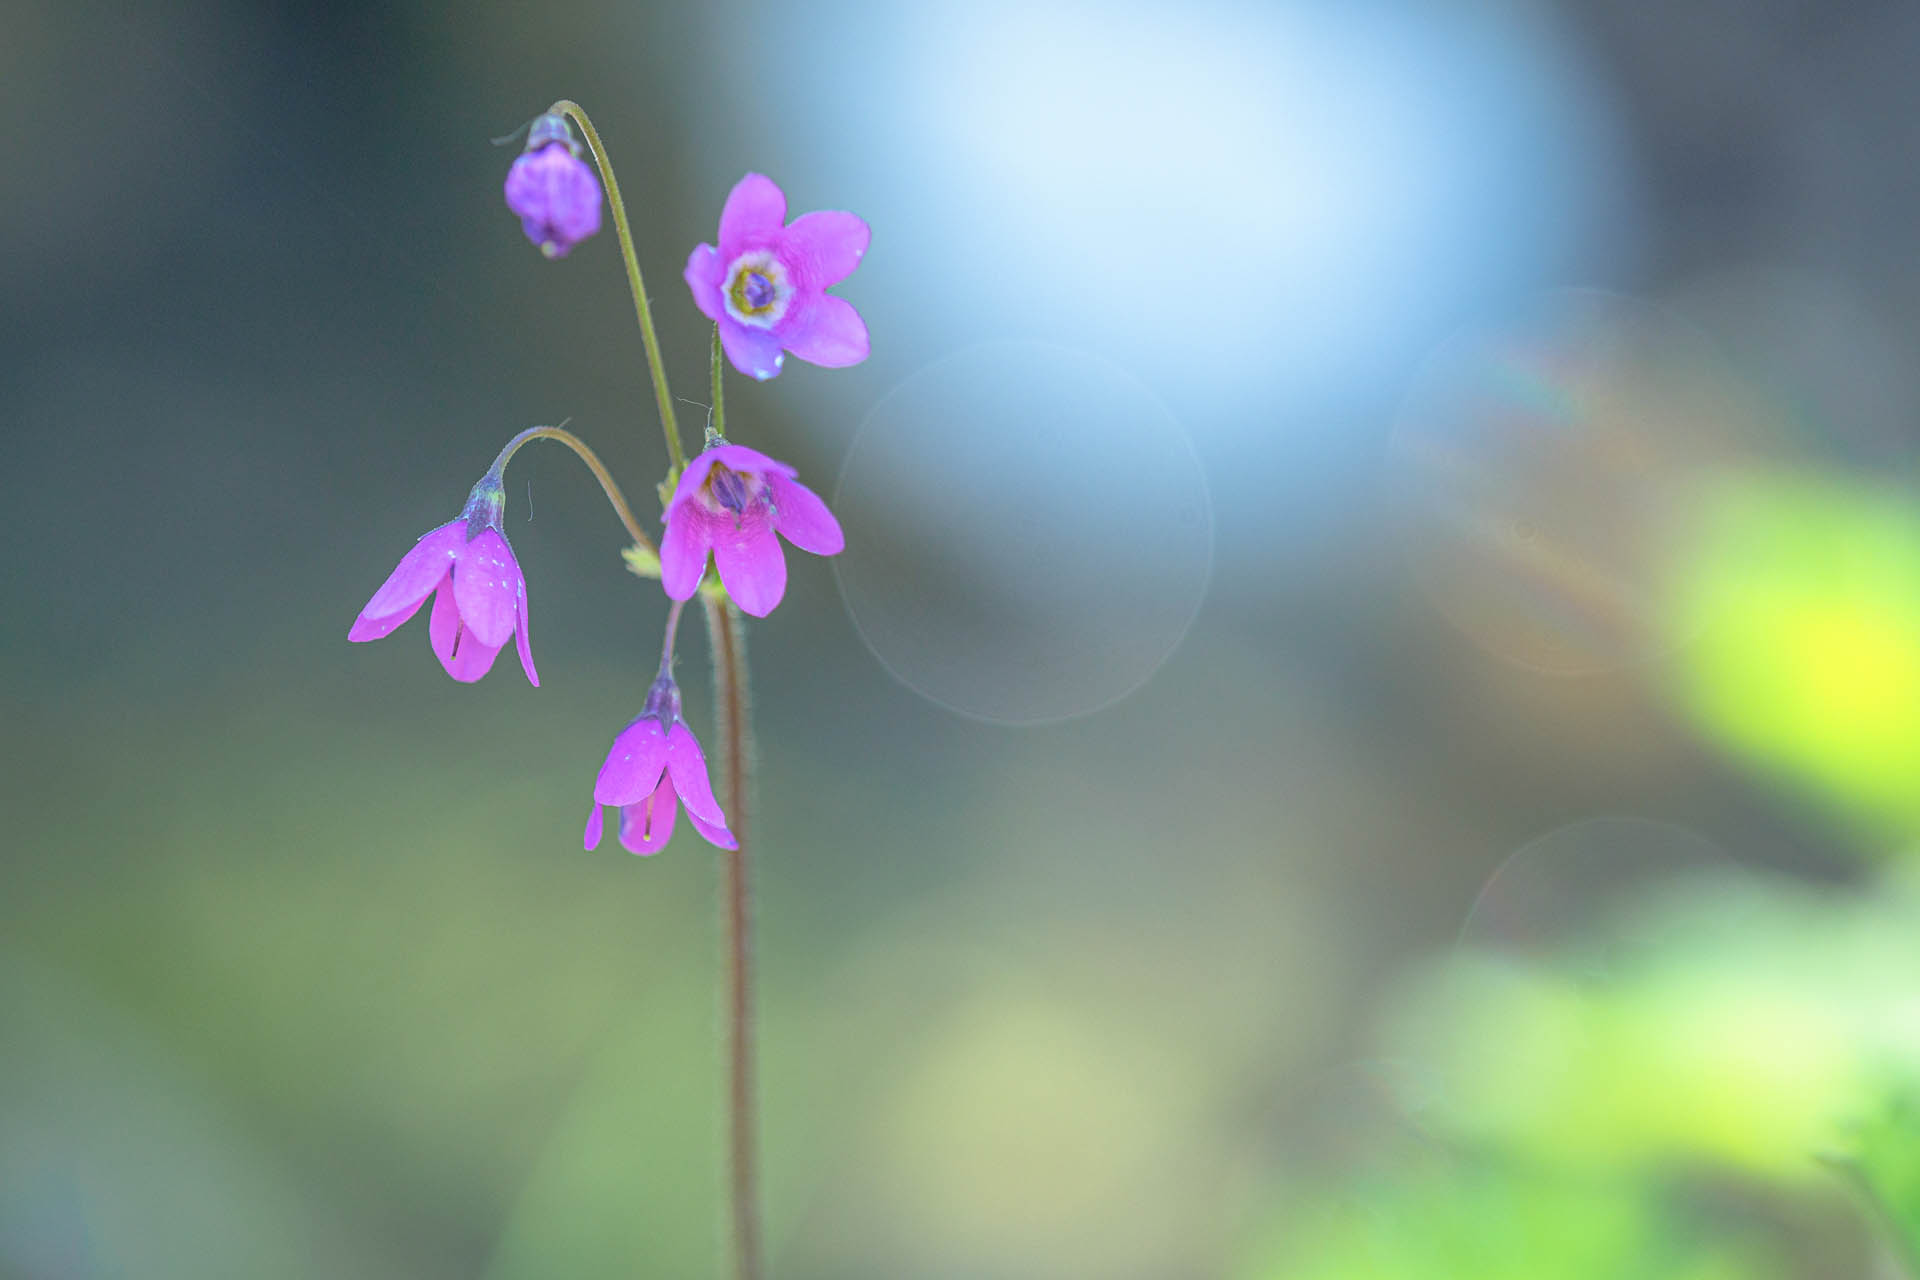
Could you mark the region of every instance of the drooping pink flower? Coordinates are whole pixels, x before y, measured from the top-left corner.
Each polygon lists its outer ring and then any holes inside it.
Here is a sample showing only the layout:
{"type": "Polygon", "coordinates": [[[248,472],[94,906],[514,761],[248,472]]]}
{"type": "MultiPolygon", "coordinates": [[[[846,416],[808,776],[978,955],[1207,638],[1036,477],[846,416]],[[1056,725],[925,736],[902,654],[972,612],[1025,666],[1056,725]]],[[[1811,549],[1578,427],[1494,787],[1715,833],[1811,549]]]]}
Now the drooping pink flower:
{"type": "Polygon", "coordinates": [[[681,476],[665,513],[666,526],[660,549],[663,586],[671,599],[686,600],[697,591],[710,551],[721,580],[732,599],[748,614],[764,618],[782,600],[788,573],[776,533],[800,549],[820,555],[836,555],[845,548],[841,527],[818,495],[794,479],[795,469],[745,446],[718,443],[692,460],[681,476]]]}
{"type": "Polygon", "coordinates": [[[500,526],[504,511],[504,490],[498,477],[491,473],[476,484],[460,517],[423,535],[364,607],[349,632],[349,641],[364,642],[385,637],[411,618],[431,594],[435,599],[428,626],[431,647],[449,676],[470,683],[484,677],[507,640],[516,638],[520,661],[532,686],[540,685],[530,653],[526,588],[523,574],[500,526]]]}
{"type": "Polygon", "coordinates": [[[548,258],[563,258],[576,243],[598,232],[601,224],[601,189],[594,173],[583,160],[567,119],[550,113],[539,118],[530,129],[526,150],[511,165],[504,187],[506,204],[521,220],[526,235],[548,258]]]}
{"type": "Polygon", "coordinates": [[[652,854],[667,846],[682,804],[699,834],[719,848],[733,850],[739,847],[714,796],[704,755],[681,715],[680,694],[672,678],[663,674],[650,689],[641,714],[617,736],[596,778],[593,808],[584,830],[583,845],[588,851],[597,848],[603,836],[603,805],[615,805],[620,811],[618,838],[623,846],[635,854],[652,854]]]}
{"type": "Polygon", "coordinates": [[[868,247],[871,231],[864,219],[845,211],[812,212],[786,224],[786,199],[780,188],[766,176],[750,172],[733,188],[722,211],[716,245],[700,244],[690,255],[683,275],[700,310],[718,325],[723,348],[736,369],[762,381],[779,373],[786,353],[829,369],[854,365],[867,358],[870,347],[867,326],[849,302],[823,292],[855,271],[868,247]]]}

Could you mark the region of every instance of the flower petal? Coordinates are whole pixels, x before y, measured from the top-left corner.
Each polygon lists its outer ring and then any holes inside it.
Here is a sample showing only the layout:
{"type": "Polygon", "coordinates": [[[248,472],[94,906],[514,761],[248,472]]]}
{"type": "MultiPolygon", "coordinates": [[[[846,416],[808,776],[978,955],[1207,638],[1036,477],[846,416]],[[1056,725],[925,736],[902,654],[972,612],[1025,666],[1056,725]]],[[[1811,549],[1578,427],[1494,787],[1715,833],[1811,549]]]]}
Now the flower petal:
{"type": "Polygon", "coordinates": [[[733,187],[724,205],[719,224],[718,237],[720,254],[730,259],[743,247],[756,243],[767,243],[779,236],[786,218],[786,199],[783,192],[771,179],[756,173],[748,173],[733,187]]]}
{"type": "Polygon", "coordinates": [[[763,520],[744,521],[737,526],[729,521],[715,520],[713,530],[713,552],[716,569],[728,593],[744,612],[756,617],[765,617],[778,605],[784,594],[787,578],[784,554],[770,524],[763,520]]]}
{"type": "Polygon", "coordinates": [[[788,476],[772,475],[768,479],[776,509],[775,528],[795,546],[816,555],[835,555],[844,550],[845,542],[841,527],[818,494],[788,476]]]}
{"type": "Polygon", "coordinates": [[[620,811],[619,837],[621,844],[631,852],[644,856],[659,852],[671,840],[678,808],[674,787],[664,774],[658,787],[640,801],[623,807],[620,811]]]}
{"type": "Polygon", "coordinates": [[[469,629],[463,632],[451,662],[446,668],[451,676],[460,682],[469,683],[477,682],[489,672],[502,646],[483,645],[469,629]]]}
{"type": "Polygon", "coordinates": [[[557,141],[521,155],[510,167],[503,190],[508,208],[521,218],[526,235],[550,257],[563,257],[575,243],[599,231],[601,190],[592,170],[565,145],[557,141]]]}
{"type": "Polygon", "coordinates": [[[663,587],[671,599],[689,600],[695,593],[704,574],[711,542],[710,523],[705,513],[694,502],[684,502],[671,508],[662,538],[660,552],[663,587]]]}
{"type": "Polygon", "coordinates": [[[718,321],[725,312],[722,287],[725,265],[713,245],[702,243],[691,252],[683,272],[683,277],[689,288],[697,308],[710,320],[718,321]]]}
{"type": "Polygon", "coordinates": [[[350,641],[368,641],[384,637],[409,620],[446,576],[464,539],[464,521],[456,520],[422,535],[368,602],[354,622],[349,634],[350,641]]]}
{"type": "Polygon", "coordinates": [[[456,603],[452,584],[444,584],[436,591],[434,607],[429,619],[429,635],[431,647],[447,673],[456,680],[471,683],[479,680],[490,670],[501,646],[484,644],[463,622],[456,603]]]}
{"type": "Polygon", "coordinates": [[[715,461],[721,460],[722,449],[707,449],[689,461],[676,484],[674,492],[668,503],[669,512],[680,503],[690,500],[704,483],[715,461]]]}
{"type": "Polygon", "coordinates": [[[780,340],[769,330],[743,325],[728,316],[718,321],[723,348],[730,362],[742,373],[763,381],[777,375],[785,361],[780,340]]]}
{"type": "Polygon", "coordinates": [[[732,851],[738,849],[738,841],[726,826],[709,823],[689,809],[687,815],[698,832],[710,843],[722,849],[732,851]]]}
{"type": "Polygon", "coordinates": [[[594,795],[597,803],[623,805],[633,803],[654,790],[659,783],[667,756],[667,743],[659,721],[650,717],[638,718],[617,736],[596,778],[594,795]]]}
{"type": "Polygon", "coordinates": [[[488,527],[461,550],[453,569],[454,596],[462,621],[483,643],[498,648],[513,635],[524,578],[509,545],[498,531],[488,527]]]}
{"type": "Polygon", "coordinates": [[[780,475],[791,476],[796,474],[795,468],[747,446],[726,443],[706,449],[695,461],[701,465],[701,480],[714,463],[720,463],[732,470],[763,475],[780,475]]]}
{"type": "Polygon", "coordinates": [[[780,330],[780,343],[797,358],[827,368],[847,367],[864,361],[870,353],[870,339],[866,325],[853,306],[844,299],[831,295],[819,295],[780,330]]]}
{"type": "Polygon", "coordinates": [[[858,267],[870,243],[871,231],[867,221],[852,213],[843,211],[820,211],[803,214],[784,230],[781,256],[803,280],[815,287],[824,289],[844,279],[858,267]]]}
{"type": "Polygon", "coordinates": [[[665,742],[665,764],[675,789],[690,814],[724,827],[725,818],[712,790],[705,758],[697,741],[684,722],[676,722],[668,732],[665,742]]]}
{"type": "Polygon", "coordinates": [[[593,806],[584,831],[583,846],[586,851],[595,850],[603,837],[603,807],[596,801],[593,806]]]}
{"type": "Polygon", "coordinates": [[[431,594],[436,583],[429,585],[427,592],[399,611],[376,617],[364,612],[356,618],[350,629],[348,639],[352,642],[365,642],[383,638],[411,619],[425,601],[427,594],[431,594]]]}
{"type": "Polygon", "coordinates": [[[539,680],[531,657],[528,624],[529,610],[525,587],[523,580],[519,593],[515,633],[518,653],[524,671],[532,687],[539,688],[539,680]]]}
{"type": "Polygon", "coordinates": [[[461,630],[461,625],[458,608],[454,602],[452,585],[450,579],[442,582],[435,594],[434,605],[429,618],[429,639],[431,648],[444,667],[450,671],[454,647],[461,630]]]}

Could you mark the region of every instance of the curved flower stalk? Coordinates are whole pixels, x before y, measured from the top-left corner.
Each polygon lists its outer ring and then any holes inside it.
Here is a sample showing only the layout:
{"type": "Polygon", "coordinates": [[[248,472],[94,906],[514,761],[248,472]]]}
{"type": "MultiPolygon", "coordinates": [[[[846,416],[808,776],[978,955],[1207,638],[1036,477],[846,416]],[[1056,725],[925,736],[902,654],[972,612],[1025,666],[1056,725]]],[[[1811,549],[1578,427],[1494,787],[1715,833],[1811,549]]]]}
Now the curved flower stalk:
{"type": "Polygon", "coordinates": [[[863,218],[845,211],[812,212],[786,224],[786,199],[781,189],[766,176],[750,172],[732,189],[721,213],[716,245],[702,243],[692,251],[683,273],[697,307],[717,324],[728,360],[741,372],[762,381],[778,375],[788,352],[807,362],[832,369],[865,361],[871,348],[867,326],[850,303],[823,291],[849,276],[860,263],[870,243],[870,228],[863,218]]]}
{"type": "Polygon", "coordinates": [[[436,598],[429,624],[430,643],[445,669],[457,680],[473,682],[485,675],[508,638],[517,637],[519,657],[530,684],[540,685],[529,650],[526,580],[502,529],[505,504],[503,476],[509,461],[522,446],[535,439],[552,439],[568,446],[596,477],[615,512],[638,547],[651,552],[652,545],[604,464],[583,442],[562,427],[533,426],[511,437],[483,478],[474,485],[459,517],[421,536],[359,614],[349,632],[349,641],[361,642],[384,638],[410,619],[431,594],[436,598]]]}

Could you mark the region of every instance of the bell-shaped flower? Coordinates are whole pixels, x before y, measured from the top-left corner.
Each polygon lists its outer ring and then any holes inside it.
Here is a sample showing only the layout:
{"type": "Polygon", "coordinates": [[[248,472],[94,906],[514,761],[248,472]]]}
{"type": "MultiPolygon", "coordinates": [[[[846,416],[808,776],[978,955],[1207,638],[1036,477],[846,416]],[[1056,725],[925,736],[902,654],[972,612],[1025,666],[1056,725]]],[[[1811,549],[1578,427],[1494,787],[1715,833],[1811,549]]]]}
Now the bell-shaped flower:
{"type": "Polygon", "coordinates": [[[665,847],[675,828],[678,810],[682,805],[698,833],[720,849],[733,850],[739,848],[713,793],[705,757],[681,715],[680,694],[672,678],[663,674],[651,687],[641,713],[616,738],[596,778],[593,809],[585,827],[583,845],[588,851],[597,848],[603,836],[603,804],[619,808],[618,840],[635,854],[652,854],[665,847]]]}
{"type": "Polygon", "coordinates": [[[598,232],[601,224],[601,189],[597,178],[580,155],[580,149],[564,116],[550,114],[541,116],[530,129],[526,150],[512,164],[504,185],[506,204],[521,220],[526,235],[548,258],[563,258],[576,243],[598,232]]]}
{"type": "Polygon", "coordinates": [[[431,594],[435,598],[427,629],[432,649],[446,671],[457,680],[470,683],[484,677],[507,640],[516,638],[520,661],[531,684],[540,684],[530,653],[525,579],[501,527],[505,496],[499,477],[491,472],[475,486],[460,517],[423,535],[367,603],[350,629],[349,641],[362,642],[385,637],[411,618],[431,594]]]}
{"type": "Polygon", "coordinates": [[[846,545],[840,525],[817,494],[794,479],[795,469],[745,446],[718,443],[692,460],[680,477],[665,513],[666,526],[660,549],[662,583],[670,598],[686,600],[697,591],[710,554],[728,594],[744,612],[760,618],[768,615],[784,596],[788,572],[776,533],[800,549],[819,555],[837,555],[846,545]]]}
{"type": "Polygon", "coordinates": [[[702,243],[690,255],[683,275],[700,310],[717,324],[723,348],[736,369],[762,381],[781,372],[785,351],[816,365],[835,368],[858,364],[870,354],[867,326],[849,302],[823,292],[855,271],[870,243],[870,229],[864,219],[845,211],[812,212],[786,224],[786,199],[780,188],[766,176],[749,172],[732,190],[721,213],[716,246],[702,243]]]}

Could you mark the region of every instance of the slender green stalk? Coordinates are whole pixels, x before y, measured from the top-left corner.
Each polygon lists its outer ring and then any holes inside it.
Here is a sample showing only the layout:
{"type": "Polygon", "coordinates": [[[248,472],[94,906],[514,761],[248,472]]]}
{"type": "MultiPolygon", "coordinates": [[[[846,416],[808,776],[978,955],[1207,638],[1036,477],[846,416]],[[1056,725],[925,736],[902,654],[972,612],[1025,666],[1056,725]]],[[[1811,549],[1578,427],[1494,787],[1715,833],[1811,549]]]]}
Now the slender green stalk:
{"type": "Polygon", "coordinates": [[[681,600],[675,600],[671,603],[665,629],[662,653],[658,670],[658,676],[663,678],[670,677],[677,629],[685,602],[681,600]]]}
{"type": "Polygon", "coordinates": [[[510,439],[497,457],[491,469],[492,474],[503,474],[509,459],[525,444],[535,439],[553,439],[568,446],[595,476],[618,517],[635,543],[649,552],[658,555],[654,545],[634,514],[608,469],[589,446],[572,433],[561,427],[533,426],[519,433],[510,439]]]}
{"type": "Polygon", "coordinates": [[[748,815],[752,751],[743,624],[733,603],[701,593],[714,661],[720,756],[725,768],[726,815],[738,849],[721,855],[724,863],[724,925],[728,973],[730,1172],[736,1276],[739,1280],[760,1280],[762,1269],[757,1187],[755,1054],[748,872],[751,826],[748,815]]]}
{"type": "Polygon", "coordinates": [[[548,109],[551,114],[565,114],[578,125],[595,159],[608,199],[641,330],[653,387],[674,476],[684,469],[685,458],[659,346],[624,204],[612,166],[598,134],[583,108],[571,100],[559,100],[548,109]]]}
{"type": "Polygon", "coordinates": [[[725,436],[723,389],[724,362],[719,327],[717,323],[714,327],[711,348],[711,420],[707,428],[705,444],[710,447],[725,436]]]}

